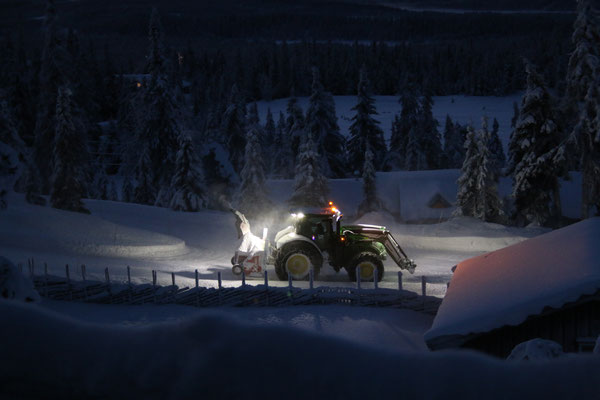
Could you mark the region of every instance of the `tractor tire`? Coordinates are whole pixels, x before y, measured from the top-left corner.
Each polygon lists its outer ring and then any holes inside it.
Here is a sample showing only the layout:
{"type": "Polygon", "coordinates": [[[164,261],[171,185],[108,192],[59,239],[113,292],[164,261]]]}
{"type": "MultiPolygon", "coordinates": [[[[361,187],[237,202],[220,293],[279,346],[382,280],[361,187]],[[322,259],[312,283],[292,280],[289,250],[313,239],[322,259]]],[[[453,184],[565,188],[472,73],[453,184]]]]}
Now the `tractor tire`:
{"type": "Polygon", "coordinates": [[[357,281],[357,270],[360,265],[361,271],[361,282],[365,282],[374,281],[374,271],[377,270],[377,274],[378,282],[383,279],[384,271],[383,263],[377,255],[373,253],[366,252],[364,253],[359,253],[351,262],[347,270],[350,281],[357,281]]]}
{"type": "Polygon", "coordinates": [[[313,278],[316,280],[323,262],[322,257],[318,250],[308,243],[298,242],[293,242],[284,246],[279,253],[275,262],[275,270],[278,278],[283,281],[288,281],[288,274],[289,272],[294,280],[305,280],[309,278],[310,268],[313,267],[314,271],[313,278]]]}

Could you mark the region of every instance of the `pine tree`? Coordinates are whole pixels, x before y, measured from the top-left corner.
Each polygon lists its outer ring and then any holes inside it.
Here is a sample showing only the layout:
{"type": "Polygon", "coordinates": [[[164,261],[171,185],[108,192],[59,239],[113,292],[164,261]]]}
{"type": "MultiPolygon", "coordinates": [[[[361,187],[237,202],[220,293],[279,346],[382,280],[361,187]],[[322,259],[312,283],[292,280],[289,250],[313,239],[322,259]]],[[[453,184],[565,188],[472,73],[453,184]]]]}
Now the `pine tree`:
{"type": "Polygon", "coordinates": [[[531,64],[527,62],[526,66],[527,78],[527,89],[521,101],[519,116],[515,129],[511,134],[509,145],[509,159],[508,172],[513,178],[513,188],[512,195],[515,201],[515,213],[513,217],[519,225],[528,222],[543,225],[549,223],[551,216],[558,220],[561,212],[560,199],[560,188],[559,177],[565,175],[565,166],[560,147],[560,136],[557,125],[554,120],[555,113],[550,95],[542,78],[531,64]]]}
{"type": "Polygon", "coordinates": [[[350,126],[350,137],[348,141],[348,152],[349,162],[353,170],[363,166],[364,162],[364,158],[367,146],[371,149],[371,155],[375,157],[372,161],[376,169],[382,169],[386,151],[386,147],[382,129],[379,126],[379,122],[373,116],[378,114],[375,107],[375,101],[370,95],[370,85],[365,66],[360,71],[360,80],[358,86],[358,104],[351,109],[357,112],[352,119],[353,123],[350,126]]]}
{"type": "Polygon", "coordinates": [[[246,140],[245,157],[244,166],[240,174],[241,182],[240,191],[238,195],[238,206],[241,211],[248,216],[255,217],[272,208],[272,203],[268,197],[266,182],[264,171],[264,165],[260,143],[258,124],[257,122],[249,128],[246,140]]]}
{"type": "Polygon", "coordinates": [[[447,168],[454,169],[461,168],[464,161],[465,155],[464,139],[462,134],[460,125],[453,123],[453,122],[448,114],[446,118],[444,133],[444,156],[447,168]]]}
{"type": "Polygon", "coordinates": [[[54,148],[51,199],[51,204],[55,208],[86,213],[90,213],[84,206],[81,199],[86,191],[82,172],[87,160],[85,143],[80,132],[76,131],[71,112],[71,90],[63,86],[59,90],[56,105],[56,130],[54,148]]]}
{"type": "Polygon", "coordinates": [[[307,133],[300,148],[296,165],[294,192],[288,202],[293,207],[322,207],[327,202],[327,196],[329,192],[327,178],[320,172],[320,166],[319,157],[315,149],[315,145],[311,134],[307,133]]]}
{"type": "Polygon", "coordinates": [[[24,167],[23,162],[25,146],[20,137],[7,103],[4,99],[4,91],[0,91],[0,187],[0,209],[7,208],[6,194],[14,188],[14,184],[23,172],[24,167]]]}
{"type": "Polygon", "coordinates": [[[245,146],[246,145],[245,132],[246,127],[245,114],[245,107],[235,83],[232,87],[227,107],[222,117],[221,130],[225,145],[229,152],[229,159],[236,172],[239,174],[243,166],[245,146]]]}
{"type": "Polygon", "coordinates": [[[490,135],[490,141],[489,146],[490,156],[495,164],[495,167],[498,171],[504,167],[506,163],[506,159],[502,145],[498,134],[499,128],[499,124],[496,118],[494,118],[492,127],[492,131],[490,135]]]}
{"type": "Polygon", "coordinates": [[[590,87],[595,83],[599,73],[600,63],[600,32],[598,22],[598,17],[589,0],[578,0],[577,12],[578,12],[577,18],[574,24],[574,31],[571,39],[576,49],[571,54],[569,61],[567,75],[566,79],[567,83],[567,94],[573,103],[583,103],[590,87]]]}
{"type": "Polygon", "coordinates": [[[370,212],[379,211],[384,208],[383,203],[377,195],[376,178],[376,172],[373,161],[373,154],[368,143],[367,144],[364,158],[364,162],[362,175],[363,181],[363,200],[358,208],[358,215],[363,215],[370,212]]]}
{"type": "Polygon", "coordinates": [[[195,153],[194,147],[190,135],[186,132],[181,132],[179,138],[179,148],[176,161],[175,170],[171,185],[171,190],[174,194],[170,202],[170,207],[176,211],[182,211],[195,212],[207,206],[206,190],[204,186],[204,180],[200,163],[195,153]]]}
{"type": "Polygon", "coordinates": [[[123,182],[121,192],[121,201],[128,203],[133,202],[134,200],[134,189],[130,179],[126,177],[123,182]]]}
{"type": "Polygon", "coordinates": [[[425,156],[426,164],[422,169],[437,169],[442,168],[441,161],[442,148],[440,136],[438,129],[439,122],[433,117],[433,99],[429,91],[427,91],[421,102],[419,121],[420,132],[419,137],[420,146],[425,156]]]}
{"type": "Polygon", "coordinates": [[[573,131],[572,135],[573,141],[579,144],[581,156],[582,178],[582,197],[581,218],[588,218],[590,214],[590,209],[595,206],[597,215],[600,215],[600,91],[599,87],[600,83],[600,76],[595,84],[591,85],[585,98],[585,102],[578,122],[573,131]]]}
{"type": "Polygon", "coordinates": [[[315,66],[312,70],[313,75],[312,88],[312,92],[309,100],[309,104],[305,120],[305,128],[311,135],[311,140],[314,140],[317,153],[319,157],[320,168],[325,176],[335,178],[339,178],[345,176],[346,157],[345,140],[339,131],[333,98],[329,93],[325,92],[320,80],[318,69],[315,66]]]}
{"type": "Polygon", "coordinates": [[[476,202],[473,216],[484,221],[491,222],[501,222],[503,214],[501,201],[498,194],[497,185],[499,171],[496,156],[491,151],[491,146],[493,143],[493,139],[488,127],[488,122],[486,116],[482,120],[482,127],[476,138],[478,151],[475,175],[476,202]]]}
{"type": "Polygon", "coordinates": [[[52,161],[51,149],[53,148],[56,129],[55,124],[56,101],[59,86],[65,83],[65,77],[61,71],[67,60],[66,52],[59,38],[56,22],[56,11],[53,0],[47,0],[44,24],[44,44],[41,61],[39,79],[39,90],[38,111],[36,119],[34,145],[33,151],[34,163],[31,167],[30,189],[32,193],[32,198],[40,198],[34,192],[38,191],[46,194],[49,190],[51,165],[52,161]],[[39,183],[40,187],[34,188],[34,182],[39,183]]]}
{"type": "Polygon", "coordinates": [[[142,117],[136,133],[136,140],[138,160],[134,168],[134,176],[137,184],[145,186],[135,190],[135,201],[144,204],[155,204],[161,206],[169,206],[172,195],[171,186],[172,178],[175,172],[175,162],[178,149],[177,139],[181,133],[183,116],[179,101],[170,82],[163,52],[162,31],[157,10],[153,9],[149,27],[149,36],[150,42],[147,68],[150,74],[150,78],[142,91],[139,105],[142,117]]]}
{"type": "Polygon", "coordinates": [[[277,125],[276,134],[273,147],[272,168],[273,177],[278,178],[288,179],[293,177],[293,168],[294,160],[291,141],[286,125],[285,118],[282,111],[280,113],[277,125]]]}
{"type": "MultiPolygon", "coordinates": [[[[419,105],[417,91],[413,84],[406,84],[399,101],[402,105],[400,116],[395,118],[390,141],[389,167],[393,169],[406,169],[407,163],[407,150],[411,134],[411,130],[413,130],[412,134],[411,153],[415,150],[418,139],[418,133],[415,129],[419,123],[419,105]]],[[[411,154],[412,159],[409,163],[415,163],[414,158],[415,154],[411,154]]]]}
{"type": "Polygon", "coordinates": [[[204,172],[204,176],[208,194],[208,207],[214,209],[223,209],[221,198],[229,198],[230,196],[231,176],[226,173],[222,163],[218,159],[214,147],[210,147],[209,152],[202,157],[202,164],[204,172]]]}
{"type": "Polygon", "coordinates": [[[272,177],[274,172],[274,162],[273,157],[276,150],[275,143],[277,139],[278,133],[273,116],[270,108],[267,109],[266,121],[263,129],[263,133],[262,137],[261,148],[263,154],[263,158],[265,166],[265,172],[267,176],[272,177]]]}
{"type": "Polygon", "coordinates": [[[457,199],[457,214],[467,216],[474,216],[477,209],[477,170],[479,161],[479,148],[477,138],[474,130],[470,124],[467,128],[467,133],[465,143],[465,158],[461,169],[462,173],[457,182],[458,186],[457,199]]]}
{"type": "Polygon", "coordinates": [[[304,136],[305,120],[303,112],[299,105],[296,97],[292,96],[288,101],[286,107],[287,118],[286,119],[286,128],[284,132],[284,142],[289,142],[291,150],[292,159],[290,161],[290,166],[297,157],[302,137],[304,136]]]}

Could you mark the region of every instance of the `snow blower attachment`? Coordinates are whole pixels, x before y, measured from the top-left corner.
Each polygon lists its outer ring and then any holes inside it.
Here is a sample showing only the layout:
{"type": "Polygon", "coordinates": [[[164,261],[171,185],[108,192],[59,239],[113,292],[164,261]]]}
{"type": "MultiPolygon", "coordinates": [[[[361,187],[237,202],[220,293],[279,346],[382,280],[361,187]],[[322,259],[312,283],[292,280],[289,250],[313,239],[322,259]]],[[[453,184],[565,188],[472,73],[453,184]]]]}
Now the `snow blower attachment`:
{"type": "MultiPolygon", "coordinates": [[[[405,253],[386,227],[370,225],[341,225],[342,214],[331,202],[329,207],[321,209],[304,209],[290,213],[294,223],[276,234],[273,248],[267,241],[265,232],[262,240],[253,235],[252,236],[260,241],[262,251],[254,252],[251,259],[241,259],[245,252],[238,250],[232,261],[235,274],[242,274],[242,267],[247,273],[264,271],[265,263],[274,265],[277,276],[281,280],[287,281],[290,274],[293,279],[307,279],[312,268],[316,280],[325,258],[336,272],[345,268],[351,281],[356,281],[358,270],[362,281],[382,280],[384,273],[383,261],[387,255],[402,269],[414,273],[416,265],[405,253]]],[[[235,225],[244,226],[245,217],[238,212],[241,216],[235,225]]],[[[251,237],[244,233],[244,238],[251,237]]]]}

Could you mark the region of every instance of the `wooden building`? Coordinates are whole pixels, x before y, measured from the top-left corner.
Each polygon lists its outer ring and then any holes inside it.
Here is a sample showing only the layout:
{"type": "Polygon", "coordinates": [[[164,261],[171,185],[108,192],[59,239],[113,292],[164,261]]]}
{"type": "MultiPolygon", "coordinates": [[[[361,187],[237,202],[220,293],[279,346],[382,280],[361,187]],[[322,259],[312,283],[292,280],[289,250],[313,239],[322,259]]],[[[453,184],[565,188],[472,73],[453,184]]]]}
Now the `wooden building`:
{"type": "Polygon", "coordinates": [[[565,352],[580,352],[591,351],[600,332],[600,218],[593,218],[481,256],[466,260],[458,264],[448,290],[431,329],[425,335],[427,345],[433,350],[453,348],[469,348],[504,358],[520,343],[535,338],[551,340],[561,344],[565,352]]]}

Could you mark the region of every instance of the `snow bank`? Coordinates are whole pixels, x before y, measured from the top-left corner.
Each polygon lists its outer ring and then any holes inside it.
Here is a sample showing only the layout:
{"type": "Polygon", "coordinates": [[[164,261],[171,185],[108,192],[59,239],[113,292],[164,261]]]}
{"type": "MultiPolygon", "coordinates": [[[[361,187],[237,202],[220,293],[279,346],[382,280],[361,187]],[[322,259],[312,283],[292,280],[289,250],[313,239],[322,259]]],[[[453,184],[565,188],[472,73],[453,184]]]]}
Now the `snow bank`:
{"type": "Polygon", "coordinates": [[[522,398],[593,398],[599,392],[600,357],[573,357],[545,363],[510,363],[469,352],[454,352],[427,354],[394,352],[362,347],[339,339],[325,338],[292,329],[244,324],[216,316],[191,319],[184,322],[154,325],[146,328],[118,328],[102,325],[80,323],[23,303],[0,302],[3,328],[0,332],[0,397],[42,397],[180,398],[184,397],[255,398],[375,398],[379,397],[487,399],[522,398]]]}
{"type": "Polygon", "coordinates": [[[553,341],[538,338],[529,340],[519,344],[515,347],[507,358],[507,360],[516,361],[541,360],[547,360],[557,358],[564,355],[562,347],[559,343],[553,341]]]}
{"type": "Polygon", "coordinates": [[[484,332],[506,325],[518,325],[531,315],[539,314],[545,307],[559,308],[566,303],[577,300],[580,296],[594,293],[600,289],[600,218],[592,218],[491,253],[469,259],[459,263],[432,327],[425,335],[426,341],[449,335],[465,335],[471,333],[484,332]]]}
{"type": "Polygon", "coordinates": [[[0,227],[0,242],[3,247],[24,247],[28,249],[45,250],[61,250],[81,254],[104,256],[134,257],[145,256],[171,256],[186,253],[185,241],[169,236],[108,221],[95,215],[87,215],[45,207],[35,206],[25,203],[22,195],[13,194],[10,199],[11,206],[3,212],[0,227]]]}
{"type": "Polygon", "coordinates": [[[39,301],[40,297],[38,293],[35,289],[31,280],[25,278],[18,268],[9,260],[0,256],[0,299],[4,299],[26,301],[26,302],[39,301]]]}

